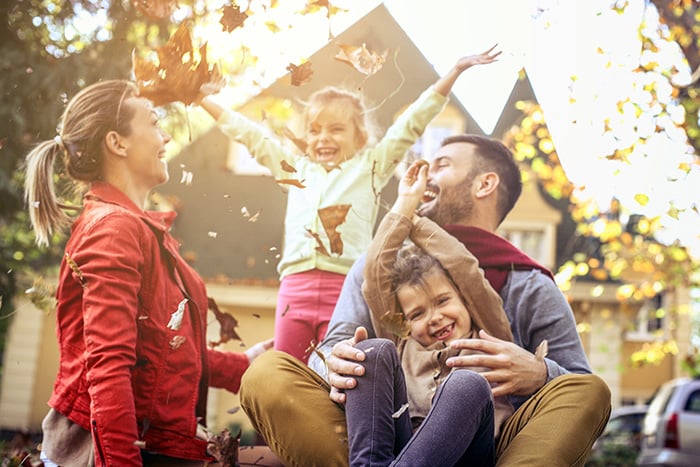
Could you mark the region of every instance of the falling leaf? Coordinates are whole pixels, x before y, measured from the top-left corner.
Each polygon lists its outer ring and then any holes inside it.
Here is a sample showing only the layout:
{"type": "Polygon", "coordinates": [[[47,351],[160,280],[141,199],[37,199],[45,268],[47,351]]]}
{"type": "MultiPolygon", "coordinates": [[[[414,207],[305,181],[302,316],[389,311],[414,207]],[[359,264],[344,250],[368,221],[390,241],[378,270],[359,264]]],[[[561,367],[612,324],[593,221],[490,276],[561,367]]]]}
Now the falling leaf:
{"type": "Polygon", "coordinates": [[[304,230],[315,240],[317,245],[316,250],[318,252],[323,255],[328,256],[330,256],[319,235],[319,234],[314,232],[307,228],[304,230]]]}
{"type": "Polygon", "coordinates": [[[218,345],[229,341],[230,340],[242,340],[236,331],[237,321],[232,315],[221,311],[213,298],[209,297],[208,302],[209,309],[213,312],[220,326],[220,340],[217,342],[209,342],[210,347],[214,347],[218,345]]]}
{"type": "Polygon", "coordinates": [[[331,252],[340,255],[343,253],[343,243],[340,234],[336,230],[337,227],[345,222],[347,214],[351,206],[350,204],[344,204],[325,207],[318,210],[319,217],[329,240],[331,248],[331,252]]]}
{"type": "Polygon", "coordinates": [[[294,86],[300,86],[310,81],[312,77],[313,73],[313,69],[311,67],[311,61],[307,61],[302,64],[297,66],[297,65],[290,63],[286,68],[291,74],[291,84],[294,86]]]}
{"type": "Polygon", "coordinates": [[[306,180],[304,179],[300,180],[294,179],[276,179],[275,182],[279,184],[283,184],[295,186],[299,188],[306,188],[304,184],[302,183],[306,180]]]}
{"type": "Polygon", "coordinates": [[[388,53],[388,49],[381,55],[369,50],[363,42],[362,46],[358,46],[339,44],[341,50],[334,58],[351,66],[361,73],[370,76],[378,72],[381,68],[386,59],[388,53]]]}
{"type": "Polygon", "coordinates": [[[176,310],[172,313],[169,321],[167,325],[168,329],[176,331],[180,329],[182,325],[184,314],[185,307],[189,299],[184,298],[178,305],[176,310]]]}
{"type": "Polygon", "coordinates": [[[33,304],[39,309],[48,313],[54,310],[56,306],[55,296],[56,292],[56,287],[49,284],[41,277],[35,277],[32,287],[26,290],[25,293],[33,304]]]}
{"type": "Polygon", "coordinates": [[[404,403],[395,413],[392,414],[392,418],[397,419],[408,409],[409,405],[408,403],[404,403]]]}
{"type": "Polygon", "coordinates": [[[178,0],[132,0],[131,3],[140,13],[152,19],[162,19],[170,16],[178,6],[178,0]]]}
{"type": "Polygon", "coordinates": [[[271,32],[276,33],[281,31],[280,27],[278,26],[276,22],[272,21],[267,21],[266,20],[265,25],[271,32]]]}
{"type": "Polygon", "coordinates": [[[285,172],[294,173],[298,171],[294,168],[294,167],[284,160],[283,159],[280,163],[282,170],[284,170],[285,172]]]}
{"type": "Polygon", "coordinates": [[[257,221],[261,212],[262,211],[258,211],[253,215],[251,215],[247,208],[247,207],[244,206],[241,210],[243,217],[248,219],[249,220],[247,221],[252,223],[257,221]]]}
{"type": "Polygon", "coordinates": [[[648,204],[649,200],[649,196],[645,194],[636,194],[634,197],[635,201],[642,206],[646,206],[648,204]]]}
{"type": "Polygon", "coordinates": [[[209,70],[206,55],[207,47],[206,43],[200,47],[197,55],[193,47],[190,29],[187,23],[183,22],[164,46],[156,49],[157,61],[140,57],[134,52],[132,56],[132,70],[141,95],[152,101],[154,105],[158,106],[173,102],[182,102],[190,105],[197,97],[201,86],[210,81],[213,73],[219,74],[217,70],[209,70]]]}
{"type": "Polygon", "coordinates": [[[181,184],[185,184],[187,186],[191,186],[193,178],[193,172],[183,170],[180,182],[181,184]]]}
{"type": "Polygon", "coordinates": [[[186,340],[186,338],[187,337],[178,335],[179,336],[174,336],[169,343],[169,345],[172,350],[176,350],[183,345],[186,340]]]}
{"type": "Polygon", "coordinates": [[[397,336],[400,338],[404,338],[408,336],[408,328],[406,324],[405,318],[402,312],[394,312],[388,311],[382,315],[380,319],[380,324],[382,328],[388,330],[386,331],[397,336]]]}
{"type": "Polygon", "coordinates": [[[228,5],[223,7],[222,11],[222,15],[220,22],[225,32],[231,32],[237,28],[241,27],[248,16],[245,12],[241,12],[239,6],[235,5],[228,5]]]}
{"type": "Polygon", "coordinates": [[[229,429],[224,429],[221,433],[210,438],[207,448],[207,450],[218,462],[221,466],[234,466],[239,465],[238,460],[238,453],[240,441],[240,432],[235,436],[231,436],[229,429]]]}
{"type": "Polygon", "coordinates": [[[66,252],[64,256],[67,263],[78,278],[79,281],[83,287],[85,286],[84,277],[77,264],[66,252]]]}
{"type": "Polygon", "coordinates": [[[284,136],[294,143],[294,144],[301,152],[305,153],[307,148],[307,144],[305,140],[296,136],[293,131],[287,127],[283,127],[283,132],[284,136]]]}

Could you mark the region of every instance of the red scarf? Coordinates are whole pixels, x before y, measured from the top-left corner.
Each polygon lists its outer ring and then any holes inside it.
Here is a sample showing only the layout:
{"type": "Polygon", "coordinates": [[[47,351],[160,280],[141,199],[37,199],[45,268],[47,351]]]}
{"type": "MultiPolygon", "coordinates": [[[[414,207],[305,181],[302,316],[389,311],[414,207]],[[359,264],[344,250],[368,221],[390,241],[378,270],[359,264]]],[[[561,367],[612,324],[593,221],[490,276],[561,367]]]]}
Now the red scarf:
{"type": "Polygon", "coordinates": [[[510,270],[528,270],[537,269],[541,271],[554,281],[554,276],[550,270],[535,261],[508,241],[490,232],[479,228],[460,225],[446,225],[445,230],[466,246],[477,258],[486,278],[494,289],[499,293],[507,280],[510,270]]]}

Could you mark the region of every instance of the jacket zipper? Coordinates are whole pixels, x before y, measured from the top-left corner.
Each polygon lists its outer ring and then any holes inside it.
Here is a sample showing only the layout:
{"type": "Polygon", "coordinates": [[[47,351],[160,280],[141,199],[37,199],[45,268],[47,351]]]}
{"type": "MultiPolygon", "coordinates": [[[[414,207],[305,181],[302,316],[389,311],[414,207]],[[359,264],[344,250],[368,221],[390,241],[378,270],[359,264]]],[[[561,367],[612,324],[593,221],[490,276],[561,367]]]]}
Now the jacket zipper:
{"type": "Polygon", "coordinates": [[[92,421],[93,428],[94,446],[96,446],[97,452],[102,465],[107,465],[106,462],[102,448],[99,436],[98,431],[96,420],[92,421]]]}

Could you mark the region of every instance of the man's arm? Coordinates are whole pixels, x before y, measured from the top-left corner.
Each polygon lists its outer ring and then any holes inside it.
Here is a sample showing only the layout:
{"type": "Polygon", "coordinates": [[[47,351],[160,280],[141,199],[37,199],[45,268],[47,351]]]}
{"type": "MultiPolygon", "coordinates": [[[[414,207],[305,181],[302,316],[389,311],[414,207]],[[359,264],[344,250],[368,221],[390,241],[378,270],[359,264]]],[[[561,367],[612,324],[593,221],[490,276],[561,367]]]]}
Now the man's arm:
{"type": "Polygon", "coordinates": [[[454,357],[447,360],[447,364],[454,367],[471,366],[485,366],[490,370],[482,373],[489,381],[498,385],[494,390],[494,396],[508,395],[529,396],[553,378],[562,374],[591,372],[577,332],[571,309],[560,291],[552,281],[541,273],[534,271],[512,271],[508,286],[502,291],[506,312],[511,322],[515,343],[506,342],[489,336],[479,339],[456,340],[451,345],[456,348],[474,350],[484,354],[454,357]],[[548,342],[548,356],[543,360],[534,356],[537,347],[545,338],[548,342]]]}

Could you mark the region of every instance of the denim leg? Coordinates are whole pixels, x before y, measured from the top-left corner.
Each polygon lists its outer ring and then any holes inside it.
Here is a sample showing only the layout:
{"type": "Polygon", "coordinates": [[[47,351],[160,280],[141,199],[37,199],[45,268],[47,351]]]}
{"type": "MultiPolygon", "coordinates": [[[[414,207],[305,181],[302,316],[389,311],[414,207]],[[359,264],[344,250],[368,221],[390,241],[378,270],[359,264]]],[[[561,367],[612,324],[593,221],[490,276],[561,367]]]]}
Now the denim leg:
{"type": "Polygon", "coordinates": [[[391,465],[420,467],[465,465],[474,466],[493,466],[495,462],[494,417],[494,405],[490,386],[484,377],[470,370],[455,370],[447,377],[438,390],[433,400],[433,404],[426,418],[411,439],[391,465]]]}
{"type": "Polygon", "coordinates": [[[365,352],[366,358],[364,362],[365,374],[357,379],[357,387],[346,391],[347,398],[345,407],[348,432],[349,454],[349,465],[354,466],[387,466],[410,438],[412,431],[409,413],[407,409],[397,418],[392,417],[407,401],[404,377],[395,345],[388,339],[368,339],[358,343],[357,347],[365,352]]]}

